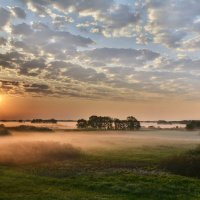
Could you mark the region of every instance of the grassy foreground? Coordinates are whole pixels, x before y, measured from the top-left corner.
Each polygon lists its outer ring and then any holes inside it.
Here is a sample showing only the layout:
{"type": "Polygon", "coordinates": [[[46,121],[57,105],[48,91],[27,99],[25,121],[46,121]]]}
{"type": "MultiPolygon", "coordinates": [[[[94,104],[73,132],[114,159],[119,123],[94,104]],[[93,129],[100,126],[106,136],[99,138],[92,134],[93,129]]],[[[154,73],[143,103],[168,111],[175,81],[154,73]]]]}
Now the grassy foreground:
{"type": "Polygon", "coordinates": [[[114,200],[159,200],[196,200],[200,199],[200,179],[173,174],[165,171],[160,167],[160,162],[170,156],[178,155],[188,150],[181,147],[171,147],[159,146],[157,147],[147,147],[135,149],[126,149],[98,151],[87,153],[83,152],[82,155],[75,158],[71,157],[66,160],[52,163],[27,165],[6,166],[1,165],[0,170],[0,200],[107,200],[105,199],[114,200]]]}

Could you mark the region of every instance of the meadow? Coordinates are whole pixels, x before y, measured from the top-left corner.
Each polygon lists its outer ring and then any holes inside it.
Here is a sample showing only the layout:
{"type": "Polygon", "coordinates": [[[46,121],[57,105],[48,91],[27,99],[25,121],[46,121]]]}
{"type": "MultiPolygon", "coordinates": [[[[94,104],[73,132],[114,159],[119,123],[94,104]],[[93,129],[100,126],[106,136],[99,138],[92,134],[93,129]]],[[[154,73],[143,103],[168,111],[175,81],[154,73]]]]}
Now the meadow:
{"type": "Polygon", "coordinates": [[[200,166],[200,136],[199,131],[171,130],[143,130],[130,132],[128,131],[92,131],[88,132],[58,131],[46,133],[34,132],[12,132],[12,136],[2,136],[0,139],[0,200],[76,200],[131,200],[135,199],[140,200],[171,200],[200,199],[200,182],[198,170],[200,166]]]}

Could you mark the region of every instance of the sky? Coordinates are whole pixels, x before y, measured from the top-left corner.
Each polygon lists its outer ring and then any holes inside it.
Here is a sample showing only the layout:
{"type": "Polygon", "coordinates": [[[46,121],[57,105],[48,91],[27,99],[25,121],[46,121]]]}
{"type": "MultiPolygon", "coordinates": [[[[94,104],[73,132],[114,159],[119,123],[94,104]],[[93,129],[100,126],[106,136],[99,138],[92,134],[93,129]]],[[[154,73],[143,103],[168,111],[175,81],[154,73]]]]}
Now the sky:
{"type": "Polygon", "coordinates": [[[80,0],[0,0],[0,119],[21,119],[44,118],[73,119],[86,118],[94,114],[123,118],[132,115],[141,120],[151,120],[164,119],[169,120],[200,119],[200,7],[199,0],[80,0]]]}

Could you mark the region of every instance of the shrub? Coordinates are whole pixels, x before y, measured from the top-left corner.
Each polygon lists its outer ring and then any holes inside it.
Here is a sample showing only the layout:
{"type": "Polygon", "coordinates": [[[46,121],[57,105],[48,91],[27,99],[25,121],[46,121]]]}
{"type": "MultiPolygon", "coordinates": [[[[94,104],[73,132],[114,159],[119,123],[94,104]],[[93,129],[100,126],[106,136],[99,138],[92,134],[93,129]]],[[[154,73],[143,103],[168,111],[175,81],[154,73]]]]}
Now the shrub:
{"type": "Polygon", "coordinates": [[[34,126],[20,125],[21,126],[11,127],[10,130],[17,131],[32,131],[35,132],[33,131],[42,132],[52,132],[53,130],[47,127],[38,127],[34,126]]]}
{"type": "Polygon", "coordinates": [[[169,157],[161,161],[160,166],[162,168],[165,170],[169,171],[176,174],[187,176],[197,177],[200,178],[200,146],[198,146],[198,147],[183,154],[169,157]]]}

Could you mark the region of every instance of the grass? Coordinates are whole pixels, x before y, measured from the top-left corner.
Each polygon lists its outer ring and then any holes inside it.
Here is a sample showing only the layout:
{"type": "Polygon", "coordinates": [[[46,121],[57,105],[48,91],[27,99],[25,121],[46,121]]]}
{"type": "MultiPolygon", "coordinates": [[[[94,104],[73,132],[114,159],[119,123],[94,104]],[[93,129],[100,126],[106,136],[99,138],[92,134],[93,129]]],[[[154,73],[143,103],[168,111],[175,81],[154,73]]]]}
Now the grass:
{"type": "Polygon", "coordinates": [[[11,199],[35,200],[44,199],[52,200],[55,199],[100,199],[148,199],[199,199],[200,195],[199,190],[200,184],[199,180],[195,179],[171,175],[145,175],[128,172],[116,172],[88,174],[78,174],[61,178],[55,178],[36,175],[32,175],[8,169],[1,168],[1,175],[0,188],[1,194],[0,199],[4,200],[11,199]]]}
{"type": "Polygon", "coordinates": [[[76,157],[67,158],[61,161],[39,164],[0,166],[0,200],[136,200],[196,200],[200,199],[200,179],[187,176],[188,177],[169,172],[160,167],[160,163],[164,160],[174,156],[179,156],[188,154],[195,151],[188,151],[189,148],[193,148],[193,146],[178,146],[165,146],[132,148],[123,148],[116,150],[98,150],[90,152],[82,152],[80,156],[76,157]]]}
{"type": "Polygon", "coordinates": [[[200,146],[197,146],[197,147],[193,149],[179,155],[174,155],[167,157],[160,162],[160,166],[164,169],[176,174],[178,174],[186,176],[190,176],[200,178],[200,146]]]}

